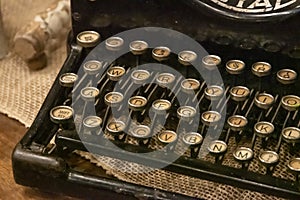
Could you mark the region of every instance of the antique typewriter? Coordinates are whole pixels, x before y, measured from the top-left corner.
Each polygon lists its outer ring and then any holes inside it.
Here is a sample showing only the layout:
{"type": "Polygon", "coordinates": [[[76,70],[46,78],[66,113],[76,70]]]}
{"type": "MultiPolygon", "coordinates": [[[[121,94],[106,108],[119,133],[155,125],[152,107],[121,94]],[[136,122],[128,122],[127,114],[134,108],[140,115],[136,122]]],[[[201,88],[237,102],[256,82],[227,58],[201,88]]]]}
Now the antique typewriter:
{"type": "Polygon", "coordinates": [[[19,184],[84,197],[94,197],[98,195],[113,198],[126,196],[129,200],[137,197],[155,199],[188,199],[192,197],[165,191],[157,194],[158,189],[125,182],[105,174],[102,169],[87,162],[78,164],[75,152],[87,152],[94,155],[101,155],[164,170],[286,198],[300,198],[300,113],[300,82],[298,77],[300,62],[300,2],[295,0],[189,0],[183,1],[161,0],[133,0],[129,1],[113,0],[72,0],[72,29],[67,42],[68,56],[31,128],[16,147],[13,154],[13,167],[15,180],[19,184]]]}

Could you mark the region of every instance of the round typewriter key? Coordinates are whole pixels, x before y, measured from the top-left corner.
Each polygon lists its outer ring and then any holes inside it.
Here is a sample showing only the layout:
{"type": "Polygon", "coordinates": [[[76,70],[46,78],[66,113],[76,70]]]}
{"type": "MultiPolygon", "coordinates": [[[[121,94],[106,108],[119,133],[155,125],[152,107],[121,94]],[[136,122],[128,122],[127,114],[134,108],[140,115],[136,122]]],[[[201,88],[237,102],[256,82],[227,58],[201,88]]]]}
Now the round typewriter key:
{"type": "Polygon", "coordinates": [[[197,111],[196,110],[196,109],[190,106],[182,106],[177,109],[177,114],[178,118],[183,120],[185,121],[189,121],[193,120],[194,116],[195,116],[197,111]]]}
{"type": "Polygon", "coordinates": [[[155,112],[159,114],[163,114],[171,108],[171,104],[168,100],[162,99],[158,99],[156,100],[152,103],[152,107],[155,112]]]}
{"type": "Polygon", "coordinates": [[[283,97],[282,97],[281,101],[282,105],[283,108],[289,111],[295,111],[299,109],[300,105],[300,97],[293,95],[288,95],[283,97]]]}
{"type": "Polygon", "coordinates": [[[192,64],[192,62],[194,62],[197,58],[197,54],[195,52],[186,50],[184,51],[179,52],[178,57],[178,61],[183,65],[187,66],[192,64]]]}
{"type": "Polygon", "coordinates": [[[73,109],[71,107],[67,106],[56,106],[50,110],[50,118],[52,122],[59,124],[67,123],[68,122],[72,119],[73,115],[73,109]]]}
{"type": "Polygon", "coordinates": [[[248,121],[246,117],[238,115],[232,115],[234,116],[230,116],[227,121],[228,125],[229,125],[231,130],[236,131],[241,131],[248,123],[248,121]]]}
{"type": "Polygon", "coordinates": [[[99,94],[99,90],[97,88],[93,87],[86,87],[82,89],[81,92],[81,96],[84,100],[89,101],[94,101],[96,97],[98,97],[99,94]]]}
{"type": "Polygon", "coordinates": [[[215,163],[219,163],[222,159],[223,156],[222,156],[227,150],[227,144],[223,141],[219,140],[215,140],[211,142],[210,143],[207,148],[210,154],[213,154],[211,155],[215,156],[215,163]]]}
{"type": "Polygon", "coordinates": [[[221,62],[221,58],[219,56],[213,55],[209,55],[205,56],[202,60],[202,62],[205,68],[206,67],[208,69],[214,69],[214,67],[218,67],[216,66],[220,65],[221,62]]]}
{"type": "Polygon", "coordinates": [[[223,96],[224,92],[223,88],[219,86],[215,85],[211,86],[208,86],[207,89],[206,87],[204,91],[205,95],[206,98],[212,101],[218,100],[223,96]]]}
{"type": "Polygon", "coordinates": [[[186,133],[183,137],[183,141],[185,144],[193,147],[194,146],[200,145],[202,143],[203,139],[202,135],[198,133],[194,132],[190,132],[186,133]]]}
{"type": "Polygon", "coordinates": [[[199,152],[200,148],[201,147],[199,147],[203,140],[203,139],[202,135],[196,132],[187,132],[189,133],[185,133],[185,135],[183,137],[183,142],[190,147],[191,151],[191,156],[192,158],[196,158],[199,152]]]}
{"type": "Polygon", "coordinates": [[[177,135],[174,131],[168,130],[163,130],[165,131],[161,131],[158,135],[158,139],[161,143],[165,144],[169,144],[175,142],[177,139],[177,135]]]}
{"type": "Polygon", "coordinates": [[[146,98],[142,96],[134,96],[132,97],[128,100],[129,108],[133,110],[134,111],[140,111],[144,109],[147,103],[148,102],[146,98]]]}
{"type": "Polygon", "coordinates": [[[288,167],[289,171],[290,171],[295,175],[297,183],[298,182],[299,182],[300,166],[300,158],[292,158],[288,163],[288,167]]]}
{"type": "Polygon", "coordinates": [[[293,71],[295,70],[287,69],[280,69],[282,70],[278,71],[276,75],[277,75],[277,79],[280,83],[285,84],[291,84],[295,82],[297,78],[297,72],[293,71]]]}
{"type": "Polygon", "coordinates": [[[160,86],[164,88],[167,87],[165,88],[170,88],[170,86],[174,83],[175,79],[175,76],[173,74],[169,73],[162,73],[158,75],[156,79],[156,81],[158,84],[160,86]]]}
{"type": "Polygon", "coordinates": [[[220,112],[219,114],[217,111],[207,111],[203,113],[202,112],[201,119],[202,123],[207,126],[213,126],[217,124],[221,118],[220,112]]]}
{"type": "Polygon", "coordinates": [[[124,122],[122,121],[116,120],[114,120],[110,122],[106,125],[106,130],[109,134],[113,136],[115,140],[124,141],[126,137],[125,133],[124,135],[124,131],[126,128],[126,126],[124,122]]]}
{"type": "Polygon", "coordinates": [[[105,103],[109,106],[114,107],[116,107],[122,102],[123,98],[123,94],[122,94],[118,92],[111,92],[107,93],[104,97],[105,103]]]}
{"type": "Polygon", "coordinates": [[[254,154],[252,149],[245,147],[240,147],[236,149],[233,154],[234,158],[239,161],[244,162],[248,161],[252,159],[254,154]]]}
{"type": "Polygon", "coordinates": [[[146,145],[146,146],[150,143],[151,137],[151,131],[149,127],[144,125],[138,125],[132,129],[130,133],[131,133],[131,136],[138,140],[140,146],[141,145],[146,145]]]}
{"type": "Polygon", "coordinates": [[[73,87],[74,84],[78,78],[78,76],[76,74],[72,73],[66,73],[62,74],[59,78],[59,82],[61,86],[68,87],[70,88],[73,87]]]}
{"type": "Polygon", "coordinates": [[[190,94],[192,94],[200,88],[200,82],[198,80],[189,78],[190,79],[184,79],[181,83],[181,88],[183,92],[190,94]]]}
{"type": "Polygon", "coordinates": [[[230,89],[230,95],[233,100],[238,102],[245,101],[248,97],[250,93],[250,91],[247,87],[241,86],[235,86],[230,89]]]}
{"type": "Polygon", "coordinates": [[[245,63],[243,61],[239,60],[231,60],[227,62],[226,65],[226,70],[229,74],[236,75],[241,74],[245,68],[245,63]]]}
{"type": "Polygon", "coordinates": [[[147,49],[148,47],[148,43],[144,41],[138,40],[134,41],[129,44],[130,51],[135,55],[140,55],[144,53],[147,49]]]}
{"type": "Polygon", "coordinates": [[[77,42],[77,44],[81,46],[86,48],[95,47],[100,39],[100,34],[94,31],[84,31],[80,33],[79,33],[76,38],[77,42]]]}
{"type": "Polygon", "coordinates": [[[300,172],[300,158],[295,158],[291,159],[288,163],[288,167],[290,171],[291,170],[292,172],[297,174],[298,176],[300,172]]]}
{"type": "Polygon", "coordinates": [[[126,70],[122,67],[118,66],[112,66],[114,67],[110,67],[107,71],[107,74],[108,78],[112,81],[119,81],[121,77],[125,74],[126,70]]]}
{"type": "Polygon", "coordinates": [[[131,77],[134,83],[137,84],[142,84],[146,82],[149,78],[150,77],[150,73],[148,71],[144,70],[135,70],[131,73],[131,77]]]}
{"type": "Polygon", "coordinates": [[[86,64],[85,62],[83,67],[85,72],[90,75],[94,75],[98,73],[101,69],[102,67],[102,63],[96,60],[90,60],[92,61],[87,61],[86,64]]]}
{"type": "Polygon", "coordinates": [[[261,93],[259,94],[255,97],[254,101],[257,107],[261,108],[262,109],[268,109],[273,105],[274,101],[274,97],[272,95],[265,93],[261,93]]]}
{"type": "Polygon", "coordinates": [[[120,50],[124,43],[124,40],[122,38],[118,37],[112,37],[108,38],[105,42],[106,48],[109,50],[116,51],[120,50]]]}
{"type": "Polygon", "coordinates": [[[271,66],[269,63],[263,62],[257,62],[252,65],[252,73],[257,76],[260,77],[268,76],[271,72],[272,67],[271,66]]]}
{"type": "Polygon", "coordinates": [[[274,129],[274,125],[272,123],[264,121],[259,121],[261,122],[257,122],[254,126],[254,133],[258,136],[264,138],[268,137],[273,133],[274,129]]]}
{"type": "Polygon", "coordinates": [[[287,127],[283,129],[281,133],[282,133],[283,139],[284,140],[289,143],[296,143],[300,141],[300,129],[295,127],[287,127]]]}
{"type": "Polygon", "coordinates": [[[150,136],[150,134],[151,132],[149,127],[144,125],[138,125],[131,130],[131,135],[136,138],[138,139],[142,139],[149,138],[150,136]]]}
{"type": "Polygon", "coordinates": [[[100,117],[96,116],[87,116],[83,121],[83,125],[85,129],[92,132],[92,133],[97,130],[100,130],[100,127],[102,123],[102,119],[100,117]]]}
{"type": "Polygon", "coordinates": [[[218,155],[225,153],[227,150],[227,144],[223,141],[219,140],[215,140],[211,142],[207,148],[208,148],[208,150],[211,154],[218,155]]]}
{"type": "Polygon", "coordinates": [[[277,164],[279,161],[279,155],[274,151],[264,151],[260,153],[259,158],[260,162],[263,164],[267,167],[273,166],[277,164]]]}
{"type": "Polygon", "coordinates": [[[168,47],[159,46],[161,47],[157,47],[152,50],[152,55],[154,59],[160,62],[161,61],[168,59],[169,55],[170,57],[171,51],[168,47]]]}

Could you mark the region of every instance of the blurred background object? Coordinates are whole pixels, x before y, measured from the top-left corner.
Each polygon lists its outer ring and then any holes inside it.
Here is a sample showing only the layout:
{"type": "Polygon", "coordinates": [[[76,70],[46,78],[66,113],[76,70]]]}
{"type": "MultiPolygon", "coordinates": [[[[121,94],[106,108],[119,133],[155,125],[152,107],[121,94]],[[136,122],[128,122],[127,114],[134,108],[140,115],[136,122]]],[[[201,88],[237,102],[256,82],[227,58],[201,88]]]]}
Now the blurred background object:
{"type": "Polygon", "coordinates": [[[2,19],[1,4],[1,0],[0,1],[0,59],[1,59],[6,56],[6,55],[8,51],[8,44],[4,31],[2,19]]]}
{"type": "Polygon", "coordinates": [[[66,38],[71,26],[70,19],[70,4],[69,0],[57,0],[48,8],[44,11],[36,15],[32,21],[21,28],[16,34],[14,38],[14,50],[27,64],[30,69],[35,70],[43,68],[47,65],[47,59],[50,53],[56,49],[62,44],[66,41],[66,38]]]}

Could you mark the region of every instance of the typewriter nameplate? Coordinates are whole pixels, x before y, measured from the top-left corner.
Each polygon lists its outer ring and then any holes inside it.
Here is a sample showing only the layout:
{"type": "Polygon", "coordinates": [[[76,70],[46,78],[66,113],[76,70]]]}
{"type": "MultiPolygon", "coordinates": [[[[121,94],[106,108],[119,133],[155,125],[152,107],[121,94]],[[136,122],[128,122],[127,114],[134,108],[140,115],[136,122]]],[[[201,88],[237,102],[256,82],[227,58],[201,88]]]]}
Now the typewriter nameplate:
{"type": "Polygon", "coordinates": [[[247,13],[258,13],[275,12],[278,10],[282,10],[282,9],[286,10],[288,8],[295,8],[299,6],[297,0],[212,0],[210,1],[224,8],[238,12],[247,13]]]}

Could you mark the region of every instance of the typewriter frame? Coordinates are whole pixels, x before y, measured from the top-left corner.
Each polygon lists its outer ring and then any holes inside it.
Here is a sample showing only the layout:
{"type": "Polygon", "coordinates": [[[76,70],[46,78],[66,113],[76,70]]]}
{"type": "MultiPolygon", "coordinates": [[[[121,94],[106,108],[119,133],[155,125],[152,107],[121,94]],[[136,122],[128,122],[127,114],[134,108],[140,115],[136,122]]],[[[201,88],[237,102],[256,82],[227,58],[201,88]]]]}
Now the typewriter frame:
{"type": "MultiPolygon", "coordinates": [[[[63,92],[59,84],[58,77],[52,87],[33,124],[21,141],[17,145],[13,153],[13,165],[14,177],[17,183],[27,186],[34,187],[49,191],[54,191],[84,198],[88,195],[90,197],[97,197],[101,196],[106,197],[121,198],[125,196],[129,199],[134,199],[143,197],[153,199],[191,199],[190,197],[129,183],[104,176],[94,176],[88,173],[77,171],[68,166],[68,156],[63,150],[50,155],[46,153],[48,143],[56,132],[57,127],[50,123],[49,114],[51,108],[62,103],[60,99],[56,98],[63,92]],[[53,127],[49,130],[45,129],[44,127],[53,127]]],[[[238,185],[242,188],[253,190],[283,197],[295,198],[300,196],[300,191],[296,192],[296,187],[292,191],[290,182],[281,181],[276,187],[273,183],[277,182],[275,178],[264,178],[257,189],[257,184],[253,179],[255,173],[243,174],[246,179],[237,179],[231,176],[230,168],[220,167],[201,161],[197,163],[202,165],[204,169],[187,168],[184,164],[188,162],[193,163],[187,158],[179,158],[179,159],[165,168],[165,169],[188,175],[193,175],[196,173],[198,177],[232,185],[238,185]],[[222,172],[217,174],[214,170],[220,172],[222,172]]],[[[88,17],[88,10],[82,13],[86,8],[82,8],[85,2],[77,3],[72,2],[73,31],[70,35],[68,43],[68,56],[62,68],[57,77],[67,72],[76,72],[75,66],[79,66],[87,52],[87,50],[77,45],[73,36],[86,29],[88,25],[82,21],[88,17]],[[81,13],[80,20],[78,17],[76,13],[81,13]]],[[[85,147],[80,143],[69,138],[61,136],[61,141],[70,148],[75,144],[77,149],[85,150],[85,147]]],[[[111,30],[116,31],[113,27],[106,27],[97,29],[105,38],[109,36],[111,30]]],[[[296,48],[289,45],[295,41],[296,47],[300,42],[291,37],[291,40],[286,42],[287,49],[281,50],[285,52],[296,48]]],[[[102,155],[108,156],[114,153],[113,149],[108,150],[100,147],[102,155]]],[[[126,153],[119,152],[119,157],[130,161],[130,158],[126,157],[126,153]]],[[[280,37],[275,34],[270,39],[280,37]]],[[[151,160],[155,162],[162,162],[158,160],[151,160]]],[[[166,1],[168,6],[171,1],[166,1]]],[[[229,24],[235,23],[229,20],[229,24]]]]}

